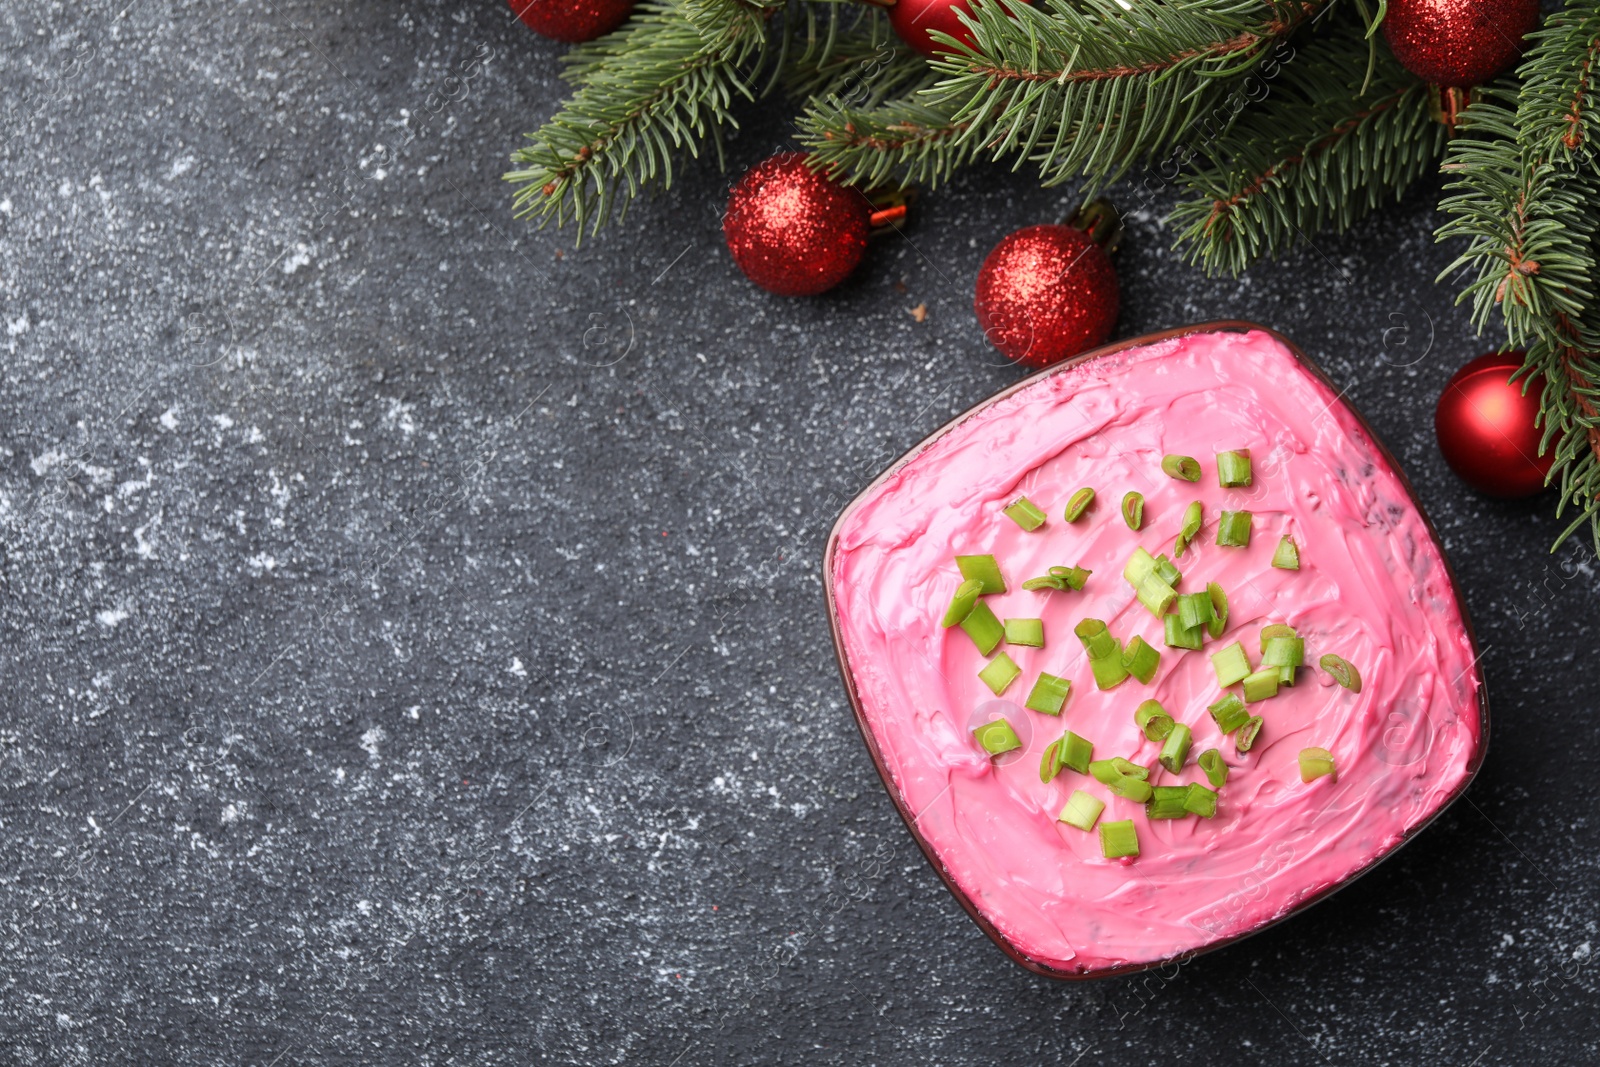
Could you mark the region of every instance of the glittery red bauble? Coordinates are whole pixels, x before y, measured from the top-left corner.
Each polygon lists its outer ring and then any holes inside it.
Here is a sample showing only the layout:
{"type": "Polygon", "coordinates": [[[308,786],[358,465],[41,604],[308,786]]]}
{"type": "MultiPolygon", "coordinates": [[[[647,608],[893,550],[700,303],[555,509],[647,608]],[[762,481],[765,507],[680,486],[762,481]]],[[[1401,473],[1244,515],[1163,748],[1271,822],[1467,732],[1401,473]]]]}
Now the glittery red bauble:
{"type": "Polygon", "coordinates": [[[574,43],[590,41],[609,33],[627,20],[636,0],[508,0],[513,11],[529,28],[543,36],[560,41],[574,43]]]}
{"type": "Polygon", "coordinates": [[[957,12],[971,14],[965,0],[897,0],[888,10],[889,21],[896,34],[908,45],[929,57],[949,53],[949,46],[933,41],[928,32],[936,30],[947,34],[966,44],[972,44],[974,34],[957,17],[957,12]]]}
{"type": "Polygon", "coordinates": [[[1553,451],[1539,456],[1542,428],[1535,425],[1544,379],[1535,376],[1524,393],[1523,380],[1511,385],[1510,376],[1523,365],[1523,352],[1487,354],[1471,361],[1450,379],[1438,402],[1434,421],[1440,449],[1452,469],[1469,485],[1487,495],[1506,498],[1524,497],[1539,492],[1554,460],[1553,451]]]}
{"type": "Polygon", "coordinates": [[[1398,61],[1410,72],[1435,86],[1470,87],[1486,82],[1515,62],[1525,48],[1523,37],[1537,26],[1540,0],[1390,0],[1382,26],[1389,44],[1398,61]]]}
{"type": "Polygon", "coordinates": [[[1037,225],[1017,231],[1001,240],[986,258],[979,272],[974,306],[979,322],[993,346],[1011,359],[1034,367],[1046,366],[1102,343],[1109,336],[1118,315],[1120,298],[1117,276],[1106,252],[1083,230],[1069,225],[1037,225]]]}
{"type": "Polygon", "coordinates": [[[846,279],[866,252],[872,207],[860,192],[842,186],[806,167],[804,153],[792,152],[771,157],[747,171],[731,192],[724,221],[725,239],[737,265],[756,285],[782,296],[807,296],[822,293],[846,279]]]}

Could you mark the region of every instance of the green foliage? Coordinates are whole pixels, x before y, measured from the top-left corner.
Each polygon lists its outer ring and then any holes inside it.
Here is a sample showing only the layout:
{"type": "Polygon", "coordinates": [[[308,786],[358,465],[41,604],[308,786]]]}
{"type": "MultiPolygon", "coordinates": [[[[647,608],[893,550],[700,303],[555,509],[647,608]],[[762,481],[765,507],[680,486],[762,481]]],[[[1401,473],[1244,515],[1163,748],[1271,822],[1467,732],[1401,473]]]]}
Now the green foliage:
{"type": "Polygon", "coordinates": [[[1600,45],[1600,2],[1577,0],[1555,15],[1537,35],[1519,72],[1520,86],[1505,85],[1489,91],[1464,114],[1463,136],[1451,145],[1444,169],[1455,176],[1440,207],[1451,216],[1437,236],[1467,239],[1467,247],[1445,274],[1462,271],[1471,276],[1459,299],[1472,304],[1473,321],[1482,330],[1497,308],[1504,320],[1509,346],[1526,348],[1524,375],[1542,374],[1543,448],[1554,448],[1553,478],[1561,479],[1560,513],[1577,512],[1556,546],[1587,520],[1600,552],[1600,359],[1600,314],[1594,290],[1596,224],[1593,206],[1600,202],[1600,171],[1593,148],[1600,122],[1593,109],[1593,68],[1600,45]]]}
{"type": "Polygon", "coordinates": [[[1343,231],[1387,200],[1398,199],[1409,185],[1433,167],[1445,147],[1447,131],[1429,116],[1428,89],[1402,68],[1384,48],[1374,58],[1363,26],[1350,21],[1294,43],[1296,51],[1276,65],[1276,78],[1263,71],[1258,86],[1261,103],[1247,109],[1232,126],[1196,149],[1200,164],[1177,179],[1190,198],[1179,203],[1171,217],[1188,258],[1211,271],[1237,274],[1263,256],[1275,256],[1323,228],[1343,231]]]}

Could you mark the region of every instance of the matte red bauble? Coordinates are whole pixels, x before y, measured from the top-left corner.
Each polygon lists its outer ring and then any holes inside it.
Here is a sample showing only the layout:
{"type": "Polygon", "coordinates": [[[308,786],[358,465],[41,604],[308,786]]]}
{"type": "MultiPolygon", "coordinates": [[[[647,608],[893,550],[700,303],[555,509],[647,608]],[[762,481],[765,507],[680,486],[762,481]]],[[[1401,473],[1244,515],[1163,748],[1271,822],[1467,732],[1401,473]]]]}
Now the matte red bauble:
{"type": "Polygon", "coordinates": [[[1105,342],[1115,324],[1119,310],[1120,294],[1116,273],[1106,252],[1084,230],[1071,225],[1046,225],[1028,227],[1003,238],[988,255],[979,272],[974,309],[989,341],[1009,359],[1031,366],[1044,367],[1105,342]]]}
{"type": "Polygon", "coordinates": [[[948,46],[935,42],[928,34],[935,30],[947,34],[966,44],[972,44],[974,34],[958,19],[957,12],[971,14],[965,0],[897,0],[888,10],[889,21],[894,32],[907,44],[928,57],[949,53],[948,46]]]}
{"type": "Polygon", "coordinates": [[[1536,425],[1544,379],[1534,376],[1525,393],[1523,380],[1511,385],[1510,376],[1523,365],[1523,352],[1492,353],[1472,360],[1449,380],[1438,402],[1434,421],[1440,450],[1453,470],[1469,485],[1488,496],[1511,498],[1533,495],[1545,487],[1545,477],[1554,461],[1553,451],[1538,455],[1543,429],[1536,425]]]}
{"type": "Polygon", "coordinates": [[[509,0],[511,9],[528,27],[543,36],[563,42],[578,43],[594,40],[617,28],[627,19],[636,0],[509,0]]]}
{"type": "Polygon", "coordinates": [[[1470,87],[1486,82],[1515,62],[1524,50],[1524,36],[1537,26],[1540,0],[1390,0],[1382,26],[1390,47],[1401,65],[1430,84],[1454,87],[1470,87]]]}
{"type": "Polygon", "coordinates": [[[844,280],[856,267],[866,251],[872,210],[869,202],[859,191],[841,186],[807,167],[803,152],[777,154],[752,168],[737,183],[730,196],[724,222],[725,239],[737,265],[758,286],[781,296],[806,296],[820,294],[844,280]]]}

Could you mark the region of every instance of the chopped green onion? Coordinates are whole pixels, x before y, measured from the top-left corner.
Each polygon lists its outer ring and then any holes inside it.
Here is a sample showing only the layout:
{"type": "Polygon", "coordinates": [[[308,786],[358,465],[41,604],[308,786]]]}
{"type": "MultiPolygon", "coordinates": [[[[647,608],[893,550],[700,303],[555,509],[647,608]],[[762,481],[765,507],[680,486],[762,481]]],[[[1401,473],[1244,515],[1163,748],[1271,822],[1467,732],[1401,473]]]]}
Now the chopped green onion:
{"type": "Polygon", "coordinates": [[[1061,740],[1061,747],[1058,751],[1058,762],[1060,766],[1085,774],[1089,773],[1092,757],[1093,743],[1069,730],[1061,740]]]}
{"type": "Polygon", "coordinates": [[[1275,568],[1294,570],[1300,569],[1299,554],[1295,543],[1289,536],[1282,536],[1271,561],[1271,566],[1275,568]]]}
{"type": "Polygon", "coordinates": [[[1122,776],[1143,780],[1148,778],[1149,769],[1122,757],[1113,757],[1109,762],[1122,776]]]}
{"type": "Polygon", "coordinates": [[[1335,763],[1332,753],[1325,748],[1311,747],[1300,751],[1298,758],[1301,781],[1307,783],[1326,775],[1337,779],[1335,763]]]}
{"type": "Polygon", "coordinates": [[[1046,588],[1058,590],[1064,590],[1067,586],[1065,580],[1052,576],[1042,576],[1025,580],[1022,584],[1023,590],[1032,591],[1046,588]]]}
{"type": "Polygon", "coordinates": [[[1199,531],[1203,521],[1203,512],[1201,502],[1195,500],[1187,506],[1183,514],[1179,533],[1176,539],[1174,547],[1174,556],[1181,556],[1199,531]]]}
{"type": "Polygon", "coordinates": [[[1148,769],[1121,757],[1114,757],[1109,759],[1091,761],[1088,765],[1088,773],[1102,784],[1110,785],[1125,777],[1144,781],[1148,776],[1148,769]]]}
{"type": "Polygon", "coordinates": [[[1268,642],[1274,638],[1292,638],[1297,636],[1297,631],[1290,625],[1279,623],[1275,623],[1264,626],[1260,632],[1260,652],[1265,653],[1268,642]]]}
{"type": "Polygon", "coordinates": [[[1165,741],[1159,755],[1159,761],[1163,767],[1173,774],[1179,773],[1183,768],[1192,744],[1192,731],[1186,724],[1176,723],[1165,741]]]}
{"type": "Polygon", "coordinates": [[[1114,794],[1137,803],[1144,803],[1149,799],[1153,787],[1145,780],[1129,776],[1125,776],[1107,785],[1107,789],[1114,794]]]}
{"type": "Polygon", "coordinates": [[[1241,681],[1251,673],[1251,667],[1242,644],[1236,641],[1210,656],[1219,687],[1225,688],[1241,681]]]}
{"type": "Polygon", "coordinates": [[[1008,643],[1030,647],[1044,647],[1043,621],[1036,618],[1006,619],[1003,624],[1005,639],[1008,643]]]}
{"type": "Polygon", "coordinates": [[[1015,502],[1004,509],[1004,513],[1025,531],[1034,531],[1044,524],[1046,520],[1046,514],[1036,505],[1025,497],[1021,497],[1015,502]]]}
{"type": "Polygon", "coordinates": [[[1182,573],[1176,566],[1164,553],[1154,558],[1156,574],[1160,576],[1163,581],[1174,587],[1182,580],[1182,573]]]}
{"type": "Polygon", "coordinates": [[[1069,587],[1075,590],[1082,590],[1092,572],[1080,566],[1067,567],[1063,566],[1053,566],[1048,569],[1051,576],[1063,579],[1069,587]]]}
{"type": "Polygon", "coordinates": [[[1160,652],[1136,635],[1124,647],[1121,658],[1123,667],[1143,684],[1149,684],[1159,667],[1161,656],[1160,652]]]}
{"type": "Polygon", "coordinates": [[[1166,615],[1163,620],[1165,629],[1164,644],[1169,647],[1197,650],[1202,647],[1203,631],[1201,627],[1186,628],[1182,626],[1180,617],[1176,615],[1166,615]]]}
{"type": "Polygon", "coordinates": [[[1123,571],[1124,578],[1132,585],[1137,587],[1142,580],[1156,571],[1156,561],[1143,547],[1136,547],[1125,563],[1123,571]]]}
{"type": "Polygon", "coordinates": [[[1090,660],[1091,671],[1099,690],[1110,690],[1125,681],[1128,676],[1128,670],[1122,665],[1120,655],[1090,660]]]}
{"type": "Polygon", "coordinates": [[[1225,547],[1247,547],[1250,541],[1253,517],[1250,511],[1233,511],[1223,510],[1220,514],[1216,544],[1225,547]]]}
{"type": "Polygon", "coordinates": [[[1248,752],[1252,747],[1263,725],[1263,718],[1258,715],[1249,718],[1240,728],[1235,735],[1236,750],[1240,753],[1248,752]]]}
{"type": "Polygon", "coordinates": [[[1151,820],[1173,819],[1186,817],[1189,813],[1186,805],[1189,788],[1185,786],[1158,786],[1153,788],[1151,798],[1146,804],[1146,817],[1151,820]]]}
{"type": "Polygon", "coordinates": [[[1142,702],[1136,709],[1134,715],[1135,723],[1149,741],[1164,741],[1171,733],[1175,724],[1172,718],[1158,701],[1152,699],[1142,702]]]}
{"type": "Polygon", "coordinates": [[[1202,471],[1199,464],[1193,457],[1174,455],[1165,455],[1161,462],[1162,471],[1174,479],[1180,479],[1190,482],[1196,482],[1200,479],[1202,471]]]}
{"type": "Polygon", "coordinates": [[[1013,681],[1021,674],[1021,670],[1006,653],[1000,652],[979,673],[980,678],[996,696],[1003,694],[1013,681]]]}
{"type": "Polygon", "coordinates": [[[1216,702],[1209,706],[1208,710],[1222,734],[1229,734],[1241,727],[1250,717],[1243,700],[1236,694],[1228,693],[1216,702]]]}
{"type": "Polygon", "coordinates": [[[1001,754],[1021,747],[1022,743],[1007,720],[1002,718],[980,725],[972,730],[973,736],[984,750],[992,756],[1001,754]]]}
{"type": "Polygon", "coordinates": [[[1212,603],[1213,613],[1213,620],[1207,624],[1207,630],[1213,639],[1220,638],[1226,627],[1229,611],[1227,595],[1219,583],[1208,583],[1207,592],[1212,603]]]}
{"type": "Polygon", "coordinates": [[[1041,758],[1040,771],[1041,782],[1047,784],[1054,779],[1061,769],[1059,758],[1060,739],[1047,746],[1041,758]]]}
{"type": "Polygon", "coordinates": [[[965,620],[978,602],[983,590],[982,582],[977,580],[966,580],[958,585],[941,623],[943,627],[950,628],[965,620]]]}
{"type": "Polygon", "coordinates": [[[1211,599],[1206,591],[1201,592],[1182,594],[1177,598],[1177,613],[1181,624],[1186,630],[1204,626],[1215,618],[1211,599]]]}
{"type": "Polygon", "coordinates": [[[1139,856],[1139,845],[1136,829],[1131,819],[1122,821],[1104,822],[1099,825],[1099,834],[1102,854],[1107,860],[1139,856]]]}
{"type": "Polygon", "coordinates": [[[1219,793],[1198,783],[1192,783],[1186,787],[1185,807],[1187,811],[1207,819],[1215,817],[1219,793]]]}
{"type": "Polygon", "coordinates": [[[1252,476],[1250,455],[1248,449],[1221,452],[1216,455],[1219,482],[1222,487],[1246,487],[1252,485],[1252,476]]]}
{"type": "Polygon", "coordinates": [[[1322,669],[1331,675],[1341,686],[1354,692],[1361,692],[1362,680],[1358,669],[1348,661],[1334,653],[1321,656],[1319,663],[1322,669]]]}
{"type": "Polygon", "coordinates": [[[1304,664],[1304,639],[1297,637],[1275,637],[1268,640],[1263,651],[1261,662],[1263,668],[1270,666],[1279,668],[1280,683],[1293,684],[1295,668],[1304,664]]]}
{"type": "Polygon", "coordinates": [[[1105,803],[1097,798],[1081,790],[1074,790],[1058,816],[1059,820],[1086,832],[1092,829],[1105,807],[1105,803]]]}
{"type": "Polygon", "coordinates": [[[1179,596],[1175,589],[1157,573],[1152,573],[1145,576],[1135,588],[1137,599],[1154,615],[1158,617],[1166,613],[1179,596]]]}
{"type": "Polygon", "coordinates": [[[1141,493],[1131,491],[1124,496],[1121,507],[1122,514],[1124,521],[1130,530],[1137,531],[1142,527],[1144,501],[1141,493]]]}
{"type": "Polygon", "coordinates": [[[1065,509],[1064,516],[1066,522],[1071,523],[1076,522],[1093,502],[1095,495],[1094,488],[1084,487],[1076,491],[1071,497],[1065,509]]]}
{"type": "Polygon", "coordinates": [[[961,627],[971,638],[977,646],[981,654],[988,655],[1000,644],[1004,637],[1004,627],[986,603],[980,600],[960,623],[961,627]]]}
{"type": "Polygon", "coordinates": [[[1210,782],[1213,788],[1220,788],[1226,783],[1228,776],[1228,768],[1221,754],[1216,748],[1203,751],[1197,759],[1197,763],[1210,782]]]}
{"type": "Polygon", "coordinates": [[[983,555],[957,555],[955,558],[962,577],[967,580],[978,580],[983,582],[983,594],[1004,594],[1008,589],[995,557],[991,554],[983,555]]]}
{"type": "Polygon", "coordinates": [[[1279,668],[1267,667],[1253,673],[1243,679],[1243,695],[1246,702],[1253,703],[1276,696],[1280,686],[1279,668]]]}
{"type": "Polygon", "coordinates": [[[1090,658],[1104,658],[1114,654],[1120,656],[1121,647],[1114,637],[1110,635],[1105,623],[1099,619],[1085,618],[1079,622],[1074,629],[1090,658]]]}
{"type": "Polygon", "coordinates": [[[1071,688],[1071,680],[1041,672],[1024,704],[1027,709],[1056,716],[1060,713],[1071,688]]]}

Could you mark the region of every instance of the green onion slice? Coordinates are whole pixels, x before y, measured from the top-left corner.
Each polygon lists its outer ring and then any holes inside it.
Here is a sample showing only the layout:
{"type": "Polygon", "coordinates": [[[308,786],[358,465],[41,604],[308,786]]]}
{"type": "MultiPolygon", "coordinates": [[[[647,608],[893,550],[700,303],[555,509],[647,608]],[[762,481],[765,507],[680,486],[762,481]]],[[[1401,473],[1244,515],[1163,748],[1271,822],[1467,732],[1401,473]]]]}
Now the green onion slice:
{"type": "Polygon", "coordinates": [[[1125,580],[1135,587],[1148,576],[1156,571],[1156,560],[1143,547],[1136,547],[1125,563],[1123,573],[1125,580]]]}
{"type": "Polygon", "coordinates": [[[1059,820],[1086,832],[1092,829],[1105,807],[1105,803],[1092,795],[1081,790],[1074,790],[1058,816],[1059,820]]]}
{"type": "Polygon", "coordinates": [[[1222,734],[1229,734],[1241,727],[1250,717],[1243,700],[1236,694],[1228,693],[1216,702],[1209,706],[1208,710],[1222,734]]]}
{"type": "Polygon", "coordinates": [[[1249,451],[1246,449],[1221,452],[1216,455],[1219,482],[1222,487],[1249,487],[1252,481],[1251,461],[1249,451]]]}
{"type": "Polygon", "coordinates": [[[1236,641],[1210,656],[1219,687],[1224,688],[1236,684],[1246,678],[1252,671],[1242,644],[1236,641]]]}
{"type": "Polygon", "coordinates": [[[1263,725],[1263,718],[1258,715],[1249,717],[1235,734],[1236,750],[1241,754],[1249,751],[1255,742],[1263,725]]]}
{"type": "Polygon", "coordinates": [[[1246,702],[1253,703],[1274,697],[1278,694],[1280,683],[1279,668],[1267,667],[1251,674],[1243,679],[1243,697],[1246,702]]]}
{"type": "Polygon", "coordinates": [[[1176,539],[1174,547],[1174,556],[1181,556],[1200,530],[1203,520],[1203,512],[1201,502],[1195,500],[1187,506],[1183,514],[1179,533],[1176,539]]]}
{"type": "Polygon", "coordinates": [[[1069,523],[1076,522],[1091,505],[1095,497],[1095,489],[1088,487],[1084,487],[1074,492],[1066,506],[1064,514],[1065,521],[1069,523]]]}
{"type": "Polygon", "coordinates": [[[1227,595],[1219,583],[1208,583],[1207,592],[1212,603],[1213,613],[1213,620],[1205,626],[1210,635],[1214,639],[1220,638],[1226,627],[1229,612],[1227,595]]]}
{"type": "Polygon", "coordinates": [[[1268,644],[1273,638],[1293,638],[1297,636],[1297,631],[1290,625],[1279,623],[1274,623],[1263,627],[1260,633],[1260,651],[1264,654],[1268,644]]]}
{"type": "Polygon", "coordinates": [[[1299,553],[1295,543],[1289,536],[1282,536],[1271,561],[1271,566],[1278,569],[1296,570],[1300,569],[1299,553]]]}
{"type": "Polygon", "coordinates": [[[1071,680],[1041,672],[1023,706],[1031,710],[1052,715],[1059,715],[1071,689],[1071,680]]]}
{"type": "Polygon", "coordinates": [[[1251,511],[1233,511],[1223,510],[1220,514],[1216,544],[1225,547],[1247,547],[1250,542],[1253,518],[1251,511]]]}
{"type": "Polygon", "coordinates": [[[1091,742],[1069,730],[1062,739],[1062,745],[1058,752],[1058,760],[1061,766],[1085,774],[1090,773],[1093,746],[1091,742]]]}
{"type": "Polygon", "coordinates": [[[1090,658],[1091,671],[1099,690],[1110,690],[1121,684],[1129,675],[1127,669],[1122,665],[1120,655],[1103,658],[1090,658]]]}
{"type": "Polygon", "coordinates": [[[1199,463],[1193,457],[1174,455],[1165,455],[1161,462],[1162,471],[1173,478],[1193,482],[1199,481],[1202,473],[1199,463]]]}
{"type": "Polygon", "coordinates": [[[1079,566],[1051,566],[1048,573],[1053,577],[1058,577],[1064,580],[1068,586],[1074,590],[1082,590],[1092,572],[1079,566]]]}
{"type": "Polygon", "coordinates": [[[1121,658],[1123,667],[1143,684],[1149,684],[1159,667],[1162,653],[1144,641],[1142,637],[1135,635],[1124,647],[1121,658]]]}
{"type": "Polygon", "coordinates": [[[1324,776],[1337,777],[1334,758],[1331,752],[1324,748],[1310,747],[1300,751],[1298,758],[1301,781],[1307,783],[1324,776]]]}
{"type": "Polygon", "coordinates": [[[1022,743],[1007,720],[1002,718],[981,725],[972,729],[972,734],[982,748],[992,756],[997,755],[1020,748],[1022,743]]]}
{"type": "Polygon", "coordinates": [[[1085,618],[1073,629],[1091,658],[1104,658],[1114,654],[1120,656],[1120,644],[1110,635],[1106,625],[1101,619],[1085,618]]]}
{"type": "Polygon", "coordinates": [[[980,600],[973,607],[959,625],[969,635],[983,655],[990,655],[1004,638],[1004,629],[1003,625],[986,603],[980,600]]]}
{"type": "Polygon", "coordinates": [[[1166,615],[1164,619],[1164,644],[1168,647],[1197,650],[1202,647],[1204,630],[1200,627],[1184,628],[1178,615],[1166,615]]]}
{"type": "Polygon", "coordinates": [[[1304,662],[1304,639],[1297,637],[1274,637],[1266,640],[1262,653],[1261,666],[1294,667],[1302,666],[1304,662]]]}
{"type": "Polygon", "coordinates": [[[1136,597],[1152,614],[1158,617],[1164,614],[1178,598],[1178,594],[1174,588],[1157,573],[1152,572],[1144,577],[1135,587],[1136,597]]]}
{"type": "Polygon", "coordinates": [[[1220,789],[1226,782],[1228,778],[1228,768],[1220,752],[1213,747],[1202,752],[1197,759],[1197,763],[1213,787],[1220,789]]]}
{"type": "Polygon", "coordinates": [[[1181,582],[1182,573],[1176,566],[1164,553],[1154,558],[1155,570],[1164,582],[1174,587],[1181,582]]]}
{"type": "Polygon", "coordinates": [[[1004,594],[1008,589],[995,557],[991,554],[983,555],[956,555],[955,560],[964,580],[980,580],[983,584],[982,593],[987,594],[1004,594]]]}
{"type": "Polygon", "coordinates": [[[1001,695],[1022,672],[1006,653],[1000,652],[979,673],[979,677],[997,697],[1001,695]]]}
{"type": "Polygon", "coordinates": [[[1040,770],[1040,778],[1042,782],[1047,784],[1054,779],[1061,769],[1059,758],[1060,739],[1047,746],[1041,759],[1040,770]]]}
{"type": "Polygon", "coordinates": [[[1144,500],[1141,494],[1135,491],[1130,491],[1123,498],[1121,510],[1124,521],[1130,530],[1137,531],[1141,528],[1143,519],[1144,500]]]}
{"type": "Polygon", "coordinates": [[[1159,755],[1159,761],[1163,767],[1173,774],[1179,773],[1183,768],[1192,744],[1192,731],[1186,724],[1176,723],[1165,740],[1159,755]]]}
{"type": "Polygon", "coordinates": [[[1189,813],[1187,806],[1189,787],[1185,786],[1158,786],[1153,788],[1151,798],[1146,804],[1146,817],[1151,820],[1185,818],[1189,813]]]}
{"type": "Polygon", "coordinates": [[[1008,618],[1003,622],[1006,643],[1029,647],[1044,647],[1044,637],[1042,620],[1035,618],[1008,618]]]}
{"type": "Polygon", "coordinates": [[[1359,693],[1362,686],[1362,680],[1358,668],[1340,656],[1333,654],[1324,654],[1319,661],[1321,668],[1328,673],[1344,688],[1359,693]]]}
{"type": "Polygon", "coordinates": [[[1197,783],[1192,783],[1186,787],[1187,796],[1185,800],[1186,811],[1208,819],[1214,817],[1216,813],[1218,798],[1217,792],[1197,783]]]}
{"type": "Polygon", "coordinates": [[[1139,856],[1139,844],[1136,829],[1131,819],[1111,822],[1104,822],[1099,825],[1099,836],[1103,856],[1108,859],[1135,857],[1139,856]]]}
{"type": "Polygon", "coordinates": [[[1183,627],[1187,629],[1191,629],[1209,624],[1215,618],[1211,598],[1206,591],[1182,594],[1177,599],[1177,614],[1183,627]]]}
{"type": "Polygon", "coordinates": [[[966,619],[978,601],[983,589],[982,582],[974,579],[964,581],[958,585],[941,623],[944,628],[953,627],[966,619]]]}
{"type": "Polygon", "coordinates": [[[1153,699],[1142,702],[1136,709],[1134,715],[1135,723],[1149,741],[1165,741],[1173,730],[1175,722],[1158,701],[1153,699]]]}
{"type": "Polygon", "coordinates": [[[1036,505],[1025,497],[1022,497],[1002,511],[1025,531],[1034,531],[1044,524],[1046,520],[1046,514],[1036,505]]]}

